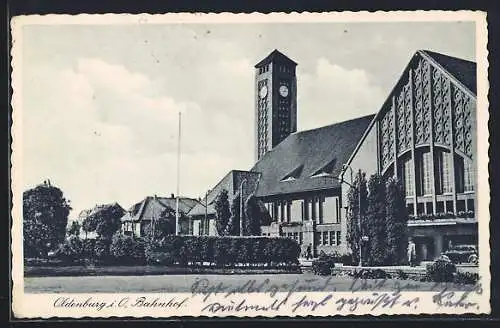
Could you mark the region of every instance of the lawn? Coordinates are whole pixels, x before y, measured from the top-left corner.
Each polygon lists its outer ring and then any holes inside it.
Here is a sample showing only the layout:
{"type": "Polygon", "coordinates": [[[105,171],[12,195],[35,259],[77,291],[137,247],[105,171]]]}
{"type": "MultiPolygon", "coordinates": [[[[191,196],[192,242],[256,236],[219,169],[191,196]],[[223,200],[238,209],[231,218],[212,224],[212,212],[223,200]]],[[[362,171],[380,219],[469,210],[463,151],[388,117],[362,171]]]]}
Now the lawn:
{"type": "MultiPolygon", "coordinates": [[[[393,279],[385,280],[377,280],[355,281],[351,278],[343,276],[317,276],[310,273],[302,274],[257,274],[211,275],[207,274],[197,275],[173,275],[111,276],[48,277],[28,277],[24,279],[26,293],[153,293],[191,292],[192,285],[201,279],[210,285],[214,286],[221,283],[226,286],[243,286],[253,281],[252,286],[263,286],[262,291],[264,292],[272,286],[277,286],[280,291],[287,291],[295,284],[296,290],[309,291],[321,290],[326,291],[374,290],[395,290],[398,285],[400,290],[423,291],[431,291],[435,287],[435,283],[393,279]]],[[[464,290],[463,286],[449,284],[448,288],[452,290],[464,290]]]]}

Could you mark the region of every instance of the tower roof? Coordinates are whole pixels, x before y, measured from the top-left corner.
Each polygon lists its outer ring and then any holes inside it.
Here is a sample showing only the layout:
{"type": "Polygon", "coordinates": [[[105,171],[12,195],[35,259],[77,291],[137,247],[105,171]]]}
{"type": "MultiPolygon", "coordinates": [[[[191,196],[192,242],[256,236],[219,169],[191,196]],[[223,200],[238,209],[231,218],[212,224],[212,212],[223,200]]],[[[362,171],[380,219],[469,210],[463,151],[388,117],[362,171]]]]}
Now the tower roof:
{"type": "Polygon", "coordinates": [[[298,64],[286,56],[276,49],[275,49],[266,57],[254,66],[256,67],[254,68],[258,68],[262,66],[266,65],[271,62],[274,61],[282,62],[291,64],[295,66],[298,64]]]}

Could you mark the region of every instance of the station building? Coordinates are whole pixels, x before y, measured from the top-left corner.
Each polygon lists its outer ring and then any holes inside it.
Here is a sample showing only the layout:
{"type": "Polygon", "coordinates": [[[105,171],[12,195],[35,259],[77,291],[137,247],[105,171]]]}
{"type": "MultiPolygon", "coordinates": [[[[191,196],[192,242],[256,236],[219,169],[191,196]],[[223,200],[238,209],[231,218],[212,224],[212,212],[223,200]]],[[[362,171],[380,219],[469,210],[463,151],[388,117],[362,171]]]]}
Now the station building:
{"type": "Polygon", "coordinates": [[[385,177],[394,176],[403,182],[409,219],[409,232],[416,244],[419,260],[431,260],[453,244],[477,244],[477,230],[475,182],[476,178],[476,63],[424,50],[416,51],[382,106],[374,109],[374,114],[310,130],[297,132],[297,98],[296,63],[276,50],[255,66],[255,164],[249,171],[232,171],[216,186],[207,192],[206,198],[194,206],[188,214],[191,218],[191,234],[215,234],[215,213],[213,202],[222,188],[233,198],[242,191],[244,196],[254,194],[272,217],[272,224],[260,227],[263,236],[286,236],[298,241],[304,253],[309,244],[316,255],[321,251],[343,253],[348,251],[346,240],[348,204],[346,196],[354,173],[361,170],[369,176],[377,172],[385,177]]]}

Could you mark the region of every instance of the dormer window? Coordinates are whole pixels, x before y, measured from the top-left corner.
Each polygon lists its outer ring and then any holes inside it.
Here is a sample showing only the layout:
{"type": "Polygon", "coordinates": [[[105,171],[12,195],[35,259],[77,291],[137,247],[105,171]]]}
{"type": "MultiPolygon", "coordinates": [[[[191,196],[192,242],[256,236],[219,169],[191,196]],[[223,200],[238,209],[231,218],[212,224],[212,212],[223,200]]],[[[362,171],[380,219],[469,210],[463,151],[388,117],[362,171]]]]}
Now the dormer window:
{"type": "Polygon", "coordinates": [[[315,174],[310,177],[329,177],[334,176],[330,173],[325,172],[322,172],[315,174]]]}
{"type": "Polygon", "coordinates": [[[303,164],[300,165],[294,169],[289,173],[283,177],[280,181],[284,182],[287,181],[294,181],[299,178],[302,172],[303,168],[303,164]]]}
{"type": "Polygon", "coordinates": [[[334,176],[333,173],[337,160],[334,158],[314,172],[311,176],[312,177],[325,177],[334,176]]]}

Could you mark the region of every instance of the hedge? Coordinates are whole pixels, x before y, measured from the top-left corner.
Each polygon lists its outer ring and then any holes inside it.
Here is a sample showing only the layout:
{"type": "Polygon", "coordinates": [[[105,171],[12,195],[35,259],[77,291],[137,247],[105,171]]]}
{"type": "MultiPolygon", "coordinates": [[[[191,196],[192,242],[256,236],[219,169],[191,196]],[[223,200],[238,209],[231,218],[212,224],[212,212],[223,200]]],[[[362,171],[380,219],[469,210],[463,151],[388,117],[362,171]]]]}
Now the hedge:
{"type": "Polygon", "coordinates": [[[205,262],[219,267],[240,265],[247,266],[266,266],[299,265],[298,259],[300,252],[300,248],[296,241],[287,238],[251,237],[209,236],[167,236],[161,240],[146,245],[145,250],[145,255],[147,262],[152,263],[188,265],[202,264],[205,262]]]}

